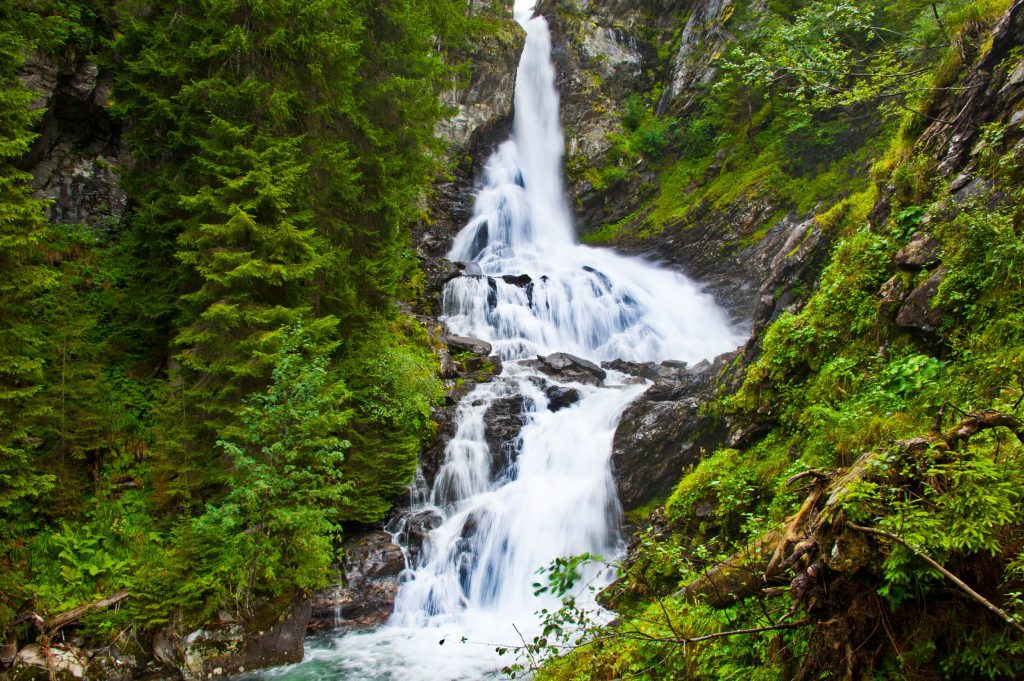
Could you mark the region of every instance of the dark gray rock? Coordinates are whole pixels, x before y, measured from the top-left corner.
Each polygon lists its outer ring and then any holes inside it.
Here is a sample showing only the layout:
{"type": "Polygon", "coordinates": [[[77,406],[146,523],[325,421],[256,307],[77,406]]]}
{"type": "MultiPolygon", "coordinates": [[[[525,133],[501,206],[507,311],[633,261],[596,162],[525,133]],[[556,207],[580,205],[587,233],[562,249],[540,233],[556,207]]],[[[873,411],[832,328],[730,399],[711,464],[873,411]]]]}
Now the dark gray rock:
{"type": "Polygon", "coordinates": [[[520,274],[518,275],[503,275],[501,278],[504,282],[521,288],[525,288],[532,282],[532,278],[526,274],[520,274]]]}
{"type": "Polygon", "coordinates": [[[682,368],[667,366],[666,362],[660,366],[659,374],[654,383],[644,394],[644,399],[650,401],[671,401],[683,399],[688,396],[694,395],[710,387],[713,372],[711,364],[705,360],[693,367],[686,367],[684,363],[682,368]]]}
{"type": "Polygon", "coordinates": [[[926,232],[918,232],[908,244],[898,251],[894,259],[896,264],[902,268],[914,270],[932,267],[940,263],[940,257],[941,244],[936,238],[926,232]]]}
{"type": "Polygon", "coordinates": [[[485,411],[484,418],[485,438],[491,454],[491,476],[495,477],[510,467],[517,457],[519,450],[518,435],[527,421],[527,400],[522,394],[495,399],[485,411]]]}
{"type": "Polygon", "coordinates": [[[546,388],[544,392],[548,399],[548,410],[552,412],[556,412],[564,408],[574,405],[581,399],[582,395],[578,389],[564,386],[553,385],[546,388]]]}
{"type": "Polygon", "coordinates": [[[611,459],[620,501],[626,512],[639,507],[651,500],[665,496],[678,483],[685,467],[697,463],[706,449],[712,449],[720,442],[722,434],[714,419],[701,413],[702,400],[690,398],[685,400],[656,402],[641,400],[630,406],[623,415],[615,433],[611,459]]]}
{"type": "Polygon", "coordinates": [[[562,382],[576,382],[588,385],[601,386],[607,374],[602,368],[590,361],[565,353],[555,353],[547,356],[538,356],[537,360],[530,363],[541,372],[562,382]]]}
{"type": "Polygon", "coordinates": [[[501,372],[501,359],[496,355],[491,355],[492,347],[490,343],[479,339],[449,335],[444,338],[449,352],[458,363],[456,370],[457,375],[480,373],[494,375],[501,372]]]}
{"type": "Polygon", "coordinates": [[[658,378],[658,370],[659,366],[653,362],[640,363],[638,362],[630,362],[620,359],[610,361],[602,362],[601,367],[605,369],[616,371],[636,377],[651,380],[658,378]]]}
{"type": "Polygon", "coordinates": [[[447,345],[451,352],[455,353],[460,352],[469,352],[479,356],[486,357],[491,354],[492,348],[491,344],[483,340],[452,335],[448,335],[445,339],[447,345]]]}
{"type": "Polygon", "coordinates": [[[400,543],[405,547],[410,565],[415,565],[421,552],[427,535],[442,524],[443,518],[439,511],[430,508],[426,508],[414,512],[408,511],[399,512],[394,522],[393,542],[400,543]]]}
{"type": "Polygon", "coordinates": [[[942,319],[942,309],[932,308],[932,302],[940,285],[948,273],[947,267],[943,266],[937,269],[909,295],[897,314],[896,322],[900,327],[917,329],[927,332],[931,332],[937,329],[942,319]]]}

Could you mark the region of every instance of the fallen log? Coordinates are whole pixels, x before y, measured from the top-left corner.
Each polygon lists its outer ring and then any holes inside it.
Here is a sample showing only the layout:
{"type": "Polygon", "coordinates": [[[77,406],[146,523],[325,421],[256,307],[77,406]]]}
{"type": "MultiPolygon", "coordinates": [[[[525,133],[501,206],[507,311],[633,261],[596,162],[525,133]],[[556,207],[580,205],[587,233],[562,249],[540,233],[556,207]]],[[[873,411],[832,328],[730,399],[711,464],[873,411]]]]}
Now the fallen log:
{"type": "Polygon", "coordinates": [[[91,612],[105,609],[119,603],[128,597],[129,593],[127,589],[123,589],[110,596],[94,602],[80,606],[45,620],[43,626],[48,633],[52,633],[69,624],[78,620],[85,615],[91,612]]]}
{"type": "MultiPolygon", "coordinates": [[[[970,589],[942,567],[925,557],[894,535],[853,525],[846,520],[842,507],[842,499],[852,484],[864,481],[876,481],[884,477],[889,484],[907,484],[914,481],[904,476],[893,479],[892,469],[884,461],[894,453],[912,464],[909,469],[926,470],[935,463],[945,461],[974,435],[991,428],[1007,428],[1024,444],[1024,422],[1012,415],[992,410],[983,410],[976,412],[961,412],[965,416],[943,433],[937,428],[927,435],[898,441],[889,452],[867,452],[848,468],[840,469],[829,475],[816,471],[809,471],[792,476],[788,483],[812,477],[813,486],[799,510],[779,529],[771,531],[716,565],[678,591],[677,596],[704,602],[716,608],[723,608],[761,592],[767,587],[785,583],[784,573],[790,570],[799,581],[819,554],[829,568],[843,561],[835,558],[841,545],[853,545],[851,532],[871,533],[899,541],[960,586],[970,589]]],[[[1012,621],[991,603],[978,601],[1024,633],[1024,628],[1012,621]]],[[[848,561],[850,568],[861,566],[862,560],[848,561]]],[[[977,601],[976,592],[967,592],[977,601]]],[[[941,416],[937,423],[941,428],[941,416]]]]}

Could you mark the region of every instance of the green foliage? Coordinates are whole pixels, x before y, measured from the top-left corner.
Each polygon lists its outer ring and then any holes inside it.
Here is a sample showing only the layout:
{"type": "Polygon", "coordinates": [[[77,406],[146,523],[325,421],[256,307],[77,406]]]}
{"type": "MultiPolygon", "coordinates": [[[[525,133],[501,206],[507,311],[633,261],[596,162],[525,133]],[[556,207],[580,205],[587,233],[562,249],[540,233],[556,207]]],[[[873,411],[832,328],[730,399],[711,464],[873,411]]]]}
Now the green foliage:
{"type": "Polygon", "coordinates": [[[32,44],[22,35],[32,17],[22,15],[18,7],[5,6],[0,12],[0,271],[4,272],[0,280],[0,512],[6,512],[23,499],[38,496],[54,483],[53,477],[33,466],[32,454],[37,442],[28,431],[31,420],[45,412],[46,407],[36,399],[42,380],[43,362],[40,333],[31,323],[34,298],[52,285],[52,278],[43,261],[45,242],[44,202],[32,197],[29,174],[18,169],[16,163],[29,149],[35,137],[32,127],[40,112],[29,110],[35,95],[21,84],[17,74],[32,44]]]}
{"type": "Polygon", "coordinates": [[[165,559],[158,565],[147,566],[139,582],[139,595],[147,601],[145,615],[152,625],[165,620],[168,604],[176,607],[200,624],[225,607],[251,613],[260,600],[327,586],[334,557],[334,540],[339,533],[339,510],[351,485],[343,480],[344,451],[351,445],[344,437],[352,412],[344,407],[350,397],[344,383],[328,371],[329,348],[322,348],[316,332],[300,326],[279,330],[279,348],[272,358],[272,380],[266,391],[249,396],[239,414],[240,422],[219,445],[232,463],[231,489],[221,503],[207,505],[202,516],[183,520],[170,535],[165,559]]]}
{"type": "Polygon", "coordinates": [[[392,3],[211,0],[191,4],[54,0],[16,1],[0,10],[0,301],[0,629],[22,609],[56,612],[128,587],[134,596],[120,612],[86,618],[87,633],[103,637],[132,626],[156,627],[183,618],[198,626],[224,609],[253,610],[260,602],[323,586],[331,575],[342,521],[381,519],[412,478],[420,445],[431,433],[430,408],[442,394],[426,337],[413,320],[396,312],[396,302],[410,293],[418,261],[409,247],[408,226],[421,215],[442,156],[433,129],[445,110],[437,94],[461,73],[454,57],[482,31],[497,30],[498,23],[468,17],[455,0],[392,3]],[[129,206],[124,218],[101,227],[45,224],[45,202],[31,199],[30,176],[17,170],[34,139],[33,95],[16,78],[26,56],[36,51],[64,69],[91,62],[114,76],[114,91],[106,112],[120,126],[133,163],[120,168],[129,206]]]}
{"type": "Polygon", "coordinates": [[[353,444],[346,467],[346,473],[353,486],[343,510],[345,519],[366,522],[380,521],[390,508],[394,499],[406,489],[415,471],[418,453],[434,432],[430,407],[443,399],[443,388],[436,374],[436,359],[429,351],[425,331],[411,320],[398,319],[389,324],[371,327],[364,335],[353,339],[353,352],[340,369],[351,391],[354,412],[350,437],[353,444]]]}

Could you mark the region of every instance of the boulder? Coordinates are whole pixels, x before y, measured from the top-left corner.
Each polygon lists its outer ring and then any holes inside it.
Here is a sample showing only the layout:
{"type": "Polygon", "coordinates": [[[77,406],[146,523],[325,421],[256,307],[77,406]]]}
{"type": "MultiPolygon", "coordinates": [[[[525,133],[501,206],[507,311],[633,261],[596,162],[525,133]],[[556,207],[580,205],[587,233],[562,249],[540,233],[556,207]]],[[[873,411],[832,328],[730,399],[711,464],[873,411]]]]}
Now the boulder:
{"type": "Polygon", "coordinates": [[[914,270],[932,267],[940,263],[941,244],[934,236],[924,232],[918,232],[908,244],[898,251],[895,257],[895,263],[901,268],[914,270]]]}
{"type": "Polygon", "coordinates": [[[631,362],[620,359],[602,362],[601,367],[608,370],[616,371],[636,377],[651,380],[658,378],[658,365],[653,362],[631,362]]]}
{"type": "Polygon", "coordinates": [[[577,382],[586,385],[601,386],[607,374],[602,368],[590,361],[565,353],[555,353],[547,356],[538,356],[537,361],[529,363],[543,373],[562,382],[577,382]]]}
{"type": "Polygon", "coordinates": [[[625,511],[637,509],[650,501],[668,494],[681,477],[684,467],[697,463],[701,458],[703,450],[714,448],[722,439],[721,428],[712,417],[701,413],[702,400],[694,398],[677,401],[654,401],[640,400],[629,407],[622,416],[614,437],[611,459],[620,501],[625,511]]]}
{"type": "Polygon", "coordinates": [[[452,335],[448,335],[445,340],[450,351],[454,353],[463,352],[469,352],[482,357],[486,357],[490,355],[492,350],[491,344],[483,340],[452,335]]]}
{"type": "Polygon", "coordinates": [[[931,332],[938,328],[942,317],[941,310],[933,308],[931,303],[948,272],[946,267],[942,266],[937,269],[906,298],[897,315],[896,322],[900,327],[917,329],[927,332],[931,332]]]}
{"type": "Polygon", "coordinates": [[[24,647],[18,652],[8,676],[13,681],[69,681],[85,678],[88,657],[84,651],[68,645],[51,645],[46,652],[39,644],[34,643],[24,647]]]}
{"type": "Polygon", "coordinates": [[[644,400],[655,401],[670,401],[679,400],[702,391],[710,386],[713,373],[711,364],[705,360],[692,367],[688,367],[684,364],[680,367],[665,361],[659,368],[658,375],[653,384],[644,395],[644,400]]]}
{"type": "Polygon", "coordinates": [[[543,390],[548,399],[548,410],[552,412],[556,412],[564,408],[574,405],[580,400],[582,396],[579,390],[574,388],[555,385],[552,385],[543,390]]]}
{"type": "Polygon", "coordinates": [[[162,631],[155,636],[153,650],[155,658],[161,663],[177,670],[184,681],[199,681],[212,677],[302,661],[304,651],[304,641],[311,614],[311,601],[303,595],[290,599],[265,603],[252,617],[242,620],[226,613],[206,627],[183,636],[173,629],[162,631]]]}
{"type": "Polygon", "coordinates": [[[497,398],[490,404],[484,414],[485,439],[491,454],[491,477],[499,475],[513,464],[519,452],[518,436],[526,422],[527,400],[521,395],[497,398]]]}

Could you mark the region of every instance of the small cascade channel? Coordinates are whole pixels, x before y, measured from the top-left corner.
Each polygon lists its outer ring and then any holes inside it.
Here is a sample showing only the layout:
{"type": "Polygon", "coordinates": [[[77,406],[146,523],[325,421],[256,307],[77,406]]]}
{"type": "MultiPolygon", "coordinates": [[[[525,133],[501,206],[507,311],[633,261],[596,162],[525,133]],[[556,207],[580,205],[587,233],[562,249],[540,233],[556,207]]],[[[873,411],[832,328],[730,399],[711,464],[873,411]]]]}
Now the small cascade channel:
{"type": "MultiPolygon", "coordinates": [[[[587,364],[607,360],[696,362],[734,348],[741,340],[721,310],[689,280],[644,261],[577,244],[561,180],[563,142],[548,27],[543,17],[530,18],[533,8],[517,3],[517,17],[528,32],[517,76],[513,134],[488,161],[472,219],[456,238],[448,258],[467,263],[465,274],[445,285],[443,318],[451,334],[487,340],[503,360],[502,374],[467,395],[457,408],[457,430],[431,487],[419,490],[412,513],[432,517],[432,529],[417,547],[404,546],[408,563],[390,622],[376,631],[316,639],[307,645],[306,662],[260,673],[262,678],[413,681],[497,678],[508,657],[498,657],[494,647],[531,639],[539,630],[537,610],[559,606],[552,597],[533,595],[538,570],[560,557],[588,552],[614,559],[623,552],[620,509],[609,464],[613,434],[622,411],[648,387],[623,374],[608,370],[603,380],[585,372],[587,364]],[[493,448],[487,441],[485,415],[495,404],[518,404],[524,424],[516,437],[493,448]],[[537,357],[567,352],[584,360],[583,379],[546,371],[537,357]],[[553,395],[573,394],[573,404],[553,403],[553,395]]],[[[409,539],[400,522],[392,528],[399,543],[409,539]]],[[[585,578],[602,580],[596,572],[585,578]]]]}

